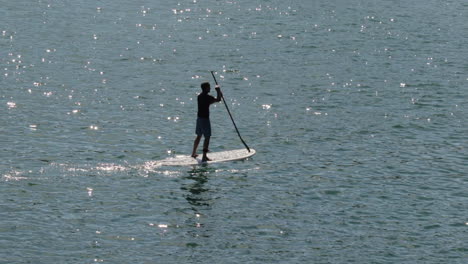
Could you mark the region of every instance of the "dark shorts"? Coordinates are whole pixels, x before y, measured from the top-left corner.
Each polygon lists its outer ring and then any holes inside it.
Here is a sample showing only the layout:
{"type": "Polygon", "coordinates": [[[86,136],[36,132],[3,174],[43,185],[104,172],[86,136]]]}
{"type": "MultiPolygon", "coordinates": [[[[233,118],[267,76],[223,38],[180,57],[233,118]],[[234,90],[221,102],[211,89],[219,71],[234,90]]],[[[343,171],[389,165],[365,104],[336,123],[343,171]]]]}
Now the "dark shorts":
{"type": "Polygon", "coordinates": [[[196,128],[196,135],[199,136],[211,137],[211,128],[210,119],[208,118],[202,118],[198,117],[197,119],[196,128]]]}

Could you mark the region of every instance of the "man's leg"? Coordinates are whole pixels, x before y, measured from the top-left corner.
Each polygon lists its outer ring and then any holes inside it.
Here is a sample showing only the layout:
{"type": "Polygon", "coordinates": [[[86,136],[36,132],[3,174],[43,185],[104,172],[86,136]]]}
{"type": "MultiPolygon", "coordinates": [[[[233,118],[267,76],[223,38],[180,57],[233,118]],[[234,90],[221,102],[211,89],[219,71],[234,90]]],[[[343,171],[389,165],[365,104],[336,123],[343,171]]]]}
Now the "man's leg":
{"type": "Polygon", "coordinates": [[[204,140],[203,149],[203,156],[202,161],[210,161],[210,159],[206,156],[208,155],[206,155],[209,150],[209,147],[210,137],[205,136],[204,140]]]}
{"type": "Polygon", "coordinates": [[[196,154],[198,146],[202,136],[201,135],[197,135],[197,136],[194,142],[193,151],[191,156],[194,158],[195,158],[199,155],[196,154]]]}

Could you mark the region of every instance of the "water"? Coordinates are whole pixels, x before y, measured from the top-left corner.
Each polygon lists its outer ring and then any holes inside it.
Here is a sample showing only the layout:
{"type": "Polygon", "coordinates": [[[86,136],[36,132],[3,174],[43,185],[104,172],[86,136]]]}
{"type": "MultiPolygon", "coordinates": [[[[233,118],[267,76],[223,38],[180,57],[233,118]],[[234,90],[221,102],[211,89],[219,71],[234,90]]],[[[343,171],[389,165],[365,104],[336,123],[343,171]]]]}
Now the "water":
{"type": "MultiPolygon", "coordinates": [[[[468,256],[467,237],[467,98],[468,70],[464,55],[468,53],[466,31],[467,4],[460,0],[446,1],[276,1],[215,0],[167,1],[107,1],[24,0],[3,2],[0,8],[0,158],[0,263],[465,263],[468,256]],[[243,138],[259,152],[251,160],[190,168],[150,166],[152,161],[190,152],[194,138],[195,100],[201,81],[212,81],[209,71],[215,70],[243,138]]],[[[211,150],[243,148],[221,103],[212,109],[213,136],[211,150]]]]}

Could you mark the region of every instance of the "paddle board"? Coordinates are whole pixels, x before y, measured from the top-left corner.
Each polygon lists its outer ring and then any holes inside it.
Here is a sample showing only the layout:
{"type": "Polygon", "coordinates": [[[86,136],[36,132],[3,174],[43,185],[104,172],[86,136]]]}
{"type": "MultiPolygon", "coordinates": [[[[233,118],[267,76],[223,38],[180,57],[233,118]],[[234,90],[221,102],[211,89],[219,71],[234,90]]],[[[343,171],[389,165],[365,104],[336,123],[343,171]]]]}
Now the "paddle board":
{"type": "Polygon", "coordinates": [[[212,161],[201,162],[202,154],[201,154],[196,158],[186,155],[179,155],[158,161],[154,162],[159,165],[164,166],[186,166],[215,163],[229,161],[242,160],[251,157],[257,153],[254,149],[250,149],[249,153],[247,149],[236,149],[238,150],[233,150],[217,152],[211,152],[207,155],[212,161]]]}

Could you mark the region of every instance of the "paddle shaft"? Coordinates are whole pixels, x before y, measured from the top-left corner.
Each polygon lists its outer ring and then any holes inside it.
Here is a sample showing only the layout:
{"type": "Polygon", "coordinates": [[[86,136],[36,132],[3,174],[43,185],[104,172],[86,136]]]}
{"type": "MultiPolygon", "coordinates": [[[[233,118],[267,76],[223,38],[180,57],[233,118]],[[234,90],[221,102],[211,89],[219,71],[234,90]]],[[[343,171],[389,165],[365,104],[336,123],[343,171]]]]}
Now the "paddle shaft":
{"type": "MultiPolygon", "coordinates": [[[[250,148],[248,146],[242,138],[234,120],[226,102],[223,94],[221,94],[221,97],[223,101],[229,115],[236,131],[241,141],[246,148],[247,148],[248,152],[250,152],[250,148]]],[[[217,86],[218,84],[218,83],[215,76],[213,71],[211,71],[211,73],[213,77],[216,84],[217,86]]]]}

